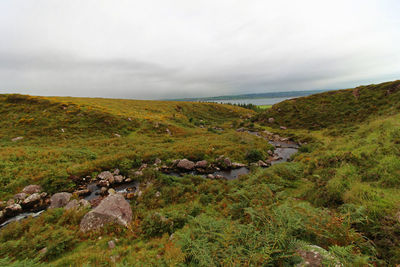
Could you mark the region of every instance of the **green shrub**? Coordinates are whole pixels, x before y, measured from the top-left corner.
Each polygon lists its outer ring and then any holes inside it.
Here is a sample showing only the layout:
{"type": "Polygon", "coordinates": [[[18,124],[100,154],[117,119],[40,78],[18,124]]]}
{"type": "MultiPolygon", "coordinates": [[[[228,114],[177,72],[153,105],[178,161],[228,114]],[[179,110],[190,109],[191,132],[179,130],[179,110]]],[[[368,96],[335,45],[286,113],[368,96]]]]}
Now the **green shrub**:
{"type": "Polygon", "coordinates": [[[398,156],[392,155],[387,155],[389,156],[384,156],[379,162],[377,166],[374,169],[378,172],[381,179],[380,181],[383,186],[388,187],[399,187],[400,183],[400,161],[398,156]]]}
{"type": "Polygon", "coordinates": [[[293,181],[297,180],[302,177],[303,177],[303,166],[301,163],[295,162],[290,162],[286,163],[276,164],[271,167],[268,172],[272,173],[277,176],[281,178],[286,180],[293,181]]]}
{"type": "Polygon", "coordinates": [[[118,165],[119,170],[120,168],[121,173],[127,175],[132,168],[136,168],[140,166],[142,163],[142,161],[140,157],[138,156],[136,156],[134,157],[122,159],[118,165]]]}
{"type": "Polygon", "coordinates": [[[169,234],[173,233],[174,226],[174,222],[170,219],[159,213],[152,213],[147,216],[144,219],[141,224],[141,228],[144,235],[149,238],[151,237],[155,237],[160,236],[165,233],[169,234]]]}
{"type": "Polygon", "coordinates": [[[52,231],[50,235],[51,236],[46,237],[48,238],[47,246],[44,246],[48,249],[47,250],[44,256],[47,260],[51,260],[56,258],[73,248],[75,244],[79,242],[76,238],[70,231],[63,230],[59,230],[57,231],[52,231]]]}
{"type": "Polygon", "coordinates": [[[264,152],[258,149],[251,149],[253,150],[249,150],[246,154],[246,158],[248,161],[249,162],[255,162],[261,160],[262,160],[266,157],[265,156],[264,152]]]}
{"type": "Polygon", "coordinates": [[[201,204],[206,205],[213,204],[214,202],[214,196],[210,194],[201,194],[200,198],[199,200],[201,204]]]}

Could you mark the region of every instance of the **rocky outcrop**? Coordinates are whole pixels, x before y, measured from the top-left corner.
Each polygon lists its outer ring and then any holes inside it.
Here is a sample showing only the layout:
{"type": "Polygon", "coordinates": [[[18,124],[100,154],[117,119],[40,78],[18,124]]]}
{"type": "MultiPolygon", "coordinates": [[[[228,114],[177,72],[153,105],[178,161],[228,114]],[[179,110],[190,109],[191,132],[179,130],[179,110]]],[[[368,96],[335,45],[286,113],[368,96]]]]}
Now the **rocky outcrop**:
{"type": "Polygon", "coordinates": [[[115,189],[111,188],[109,189],[107,190],[109,191],[107,191],[109,195],[116,194],[116,193],[115,189]]]}
{"type": "Polygon", "coordinates": [[[237,162],[233,162],[232,164],[232,168],[236,169],[246,167],[246,164],[239,163],[237,162]]]}
{"type": "Polygon", "coordinates": [[[13,205],[8,205],[4,210],[0,211],[0,222],[2,222],[9,217],[14,216],[22,212],[22,208],[21,205],[17,204],[11,204],[13,205]]]}
{"type": "Polygon", "coordinates": [[[39,203],[41,200],[42,199],[40,194],[38,193],[33,193],[33,194],[23,200],[22,205],[24,207],[31,207],[39,203]]]}
{"type": "Polygon", "coordinates": [[[25,187],[22,191],[22,193],[28,194],[39,193],[43,190],[42,189],[41,186],[37,185],[29,185],[25,187]]]}
{"type": "Polygon", "coordinates": [[[225,158],[223,161],[225,166],[228,168],[232,167],[232,163],[230,159],[229,158],[225,158]]]}
{"type": "Polygon", "coordinates": [[[107,180],[101,180],[97,183],[99,187],[109,187],[110,186],[110,182],[107,180]]]}
{"type": "Polygon", "coordinates": [[[14,198],[14,200],[18,203],[24,201],[28,196],[28,194],[24,193],[17,193],[19,194],[15,194],[13,198],[14,198]]]}
{"type": "Polygon", "coordinates": [[[162,160],[158,158],[156,158],[154,162],[154,166],[155,164],[156,166],[161,164],[162,162],[162,160]]]}
{"type": "Polygon", "coordinates": [[[90,208],[91,205],[90,204],[87,200],[83,199],[79,200],[74,199],[70,201],[69,201],[67,205],[65,206],[65,210],[79,209],[82,208],[90,208]]]}
{"type": "Polygon", "coordinates": [[[6,206],[10,206],[16,203],[17,202],[13,199],[9,199],[6,203],[6,206]]]}
{"type": "Polygon", "coordinates": [[[124,177],[121,175],[118,175],[114,176],[114,179],[116,183],[122,183],[124,181],[124,177]]]}
{"type": "Polygon", "coordinates": [[[91,193],[89,189],[81,189],[83,190],[78,190],[73,193],[74,195],[79,197],[89,195],[91,193]]]}
{"type": "Polygon", "coordinates": [[[108,242],[108,245],[109,249],[114,249],[116,246],[114,241],[112,240],[108,242]]]}
{"type": "Polygon", "coordinates": [[[84,199],[80,199],[82,200],[79,200],[79,203],[80,207],[86,208],[90,208],[91,206],[90,202],[84,199]]]}
{"type": "Polygon", "coordinates": [[[98,174],[98,178],[102,180],[107,180],[112,177],[113,177],[113,174],[109,171],[103,171],[105,172],[100,172],[102,173],[98,174]]]}
{"type": "Polygon", "coordinates": [[[60,208],[65,207],[68,203],[72,195],[72,194],[65,192],[60,192],[62,193],[57,193],[53,195],[50,199],[50,204],[49,208],[60,208]]]}
{"type": "Polygon", "coordinates": [[[301,267],[305,266],[314,267],[318,267],[323,266],[322,264],[323,258],[320,253],[312,251],[298,250],[298,253],[302,259],[302,263],[301,263],[296,266],[301,267]]]}
{"type": "Polygon", "coordinates": [[[148,167],[148,165],[146,164],[142,164],[138,170],[138,171],[142,171],[148,167]]]}
{"type": "Polygon", "coordinates": [[[232,163],[230,159],[229,158],[224,156],[225,155],[223,155],[219,156],[216,160],[216,164],[220,167],[224,169],[228,169],[232,167],[232,163]]]}
{"type": "Polygon", "coordinates": [[[187,159],[183,159],[178,162],[177,167],[184,170],[193,170],[194,166],[195,168],[195,163],[187,159]]]}
{"type": "Polygon", "coordinates": [[[131,208],[129,204],[124,198],[121,194],[113,194],[102,200],[100,204],[96,208],[85,215],[82,220],[80,224],[80,229],[82,232],[86,232],[99,229],[108,224],[112,223],[116,223],[127,227],[132,220],[132,212],[131,208]]]}
{"type": "Polygon", "coordinates": [[[203,169],[207,168],[208,164],[209,163],[205,160],[201,160],[203,161],[197,161],[195,165],[196,168],[201,168],[203,169]]]}
{"type": "Polygon", "coordinates": [[[265,168],[270,166],[271,165],[261,160],[260,159],[257,163],[258,166],[261,167],[265,168]]]}
{"type": "Polygon", "coordinates": [[[64,209],[65,207],[65,210],[78,209],[79,207],[79,205],[78,200],[75,199],[70,201],[65,205],[64,209]]]}
{"type": "Polygon", "coordinates": [[[298,249],[297,250],[297,254],[302,258],[302,262],[296,265],[298,267],[310,267],[331,266],[339,267],[344,266],[341,262],[330,253],[324,249],[318,246],[314,245],[307,245],[303,247],[298,249]]]}
{"type": "Polygon", "coordinates": [[[47,193],[43,192],[41,194],[42,188],[38,185],[28,185],[20,192],[16,194],[10,199],[6,202],[4,201],[0,201],[0,211],[1,209],[0,223],[3,222],[9,218],[20,214],[20,213],[32,211],[37,210],[43,208],[47,205],[46,201],[47,193]]]}
{"type": "Polygon", "coordinates": [[[12,213],[16,213],[22,211],[22,207],[18,204],[13,204],[11,205],[6,207],[5,210],[10,212],[12,213]]]}

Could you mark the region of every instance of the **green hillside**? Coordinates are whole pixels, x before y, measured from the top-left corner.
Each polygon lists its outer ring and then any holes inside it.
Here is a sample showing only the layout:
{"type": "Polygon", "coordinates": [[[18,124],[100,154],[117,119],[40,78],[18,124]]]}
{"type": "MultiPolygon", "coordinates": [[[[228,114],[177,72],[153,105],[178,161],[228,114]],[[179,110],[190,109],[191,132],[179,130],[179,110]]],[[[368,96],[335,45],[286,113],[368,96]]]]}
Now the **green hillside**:
{"type": "Polygon", "coordinates": [[[244,161],[246,152],[256,146],[267,149],[269,145],[253,137],[246,137],[230,128],[232,124],[237,124],[240,119],[251,115],[252,111],[232,106],[215,104],[105,99],[79,98],[49,98],[18,95],[0,95],[0,138],[2,148],[0,152],[0,183],[1,189],[0,198],[14,193],[30,183],[39,183],[49,192],[71,189],[75,186],[69,177],[75,175],[89,175],[107,168],[116,167],[126,170],[131,164],[136,165],[159,158],[163,159],[188,158],[193,160],[210,159],[220,155],[230,156],[233,160],[244,161]],[[12,138],[23,137],[23,139],[13,142],[12,138]],[[222,128],[224,131],[214,131],[214,127],[222,128]]]}
{"type": "Polygon", "coordinates": [[[258,122],[268,123],[268,118],[274,118],[275,123],[270,124],[276,127],[281,126],[292,128],[321,129],[332,126],[338,127],[341,125],[347,125],[362,122],[371,116],[393,114],[398,113],[400,109],[400,81],[388,82],[376,85],[360,86],[356,88],[336,91],[332,91],[284,101],[275,105],[271,108],[255,117],[258,122]]]}
{"type": "Polygon", "coordinates": [[[39,183],[50,193],[77,188],[71,175],[95,177],[99,171],[120,168],[124,175],[132,168],[136,170],[143,163],[152,163],[157,158],[168,164],[178,158],[214,161],[220,155],[228,156],[234,161],[250,163],[253,156],[265,157],[272,148],[265,139],[255,136],[254,132],[275,138],[277,134],[301,143],[300,151],[292,156],[292,160],[265,168],[250,166],[250,173],[235,180],[210,179],[190,174],[180,177],[167,175],[150,166],[139,179],[141,193],[130,200],[133,218],[129,226],[111,225],[92,232],[82,233],[78,225],[89,209],[69,210],[61,208],[46,211],[38,217],[11,224],[0,230],[0,265],[5,266],[305,266],[305,255],[318,262],[317,266],[396,266],[400,261],[400,98],[400,81],[324,93],[282,102],[258,113],[230,105],[198,103],[80,98],[49,98],[12,95],[0,95],[0,114],[5,120],[0,121],[1,146],[0,163],[1,200],[6,200],[26,185],[32,183],[39,183]],[[10,140],[18,136],[25,138],[15,141],[10,140]]]}

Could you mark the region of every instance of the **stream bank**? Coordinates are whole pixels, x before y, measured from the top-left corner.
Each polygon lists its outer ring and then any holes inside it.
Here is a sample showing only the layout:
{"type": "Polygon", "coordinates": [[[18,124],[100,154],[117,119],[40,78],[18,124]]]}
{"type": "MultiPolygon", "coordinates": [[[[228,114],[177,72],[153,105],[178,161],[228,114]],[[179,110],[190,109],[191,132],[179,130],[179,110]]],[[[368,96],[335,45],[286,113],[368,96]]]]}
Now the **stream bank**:
{"type": "MultiPolygon", "coordinates": [[[[177,177],[181,177],[188,174],[201,176],[205,178],[233,180],[238,178],[239,176],[248,174],[250,171],[250,167],[244,164],[230,162],[230,159],[222,156],[216,159],[216,165],[210,164],[204,160],[195,163],[185,159],[175,161],[171,167],[161,166],[161,160],[157,159],[151,168],[169,175],[177,177]]],[[[88,201],[92,207],[97,206],[106,195],[113,193],[121,193],[128,201],[139,193],[139,182],[129,178],[121,176],[118,169],[112,172],[108,171],[100,173],[96,178],[87,177],[80,179],[85,182],[72,195],[78,198],[88,201]]],[[[298,152],[299,144],[276,135],[272,138],[270,133],[266,136],[258,132],[244,131],[264,139],[274,146],[274,151],[268,154],[271,156],[265,161],[260,161],[251,165],[262,167],[267,167],[279,163],[289,161],[294,154],[298,152]]],[[[12,222],[19,221],[30,216],[37,217],[49,207],[50,203],[50,199],[45,193],[41,193],[44,197],[38,199],[35,206],[26,211],[21,207],[22,203],[27,199],[41,192],[39,191],[25,197],[20,203],[11,198],[7,203],[12,202],[12,206],[18,208],[17,211],[5,217],[8,206],[0,211],[0,228],[1,228],[12,222]]],[[[135,173],[135,176],[141,176],[144,169],[151,167],[144,163],[135,173]]],[[[21,195],[20,193],[14,196],[21,195]]]]}

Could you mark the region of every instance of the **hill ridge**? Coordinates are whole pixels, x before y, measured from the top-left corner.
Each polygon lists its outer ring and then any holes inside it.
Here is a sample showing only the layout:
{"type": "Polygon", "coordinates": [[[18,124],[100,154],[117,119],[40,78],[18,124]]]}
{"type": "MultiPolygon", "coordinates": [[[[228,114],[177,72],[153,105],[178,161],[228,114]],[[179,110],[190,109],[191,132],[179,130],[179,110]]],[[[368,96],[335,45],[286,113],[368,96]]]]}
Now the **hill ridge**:
{"type": "Polygon", "coordinates": [[[257,115],[253,120],[275,127],[283,126],[291,128],[321,129],[336,125],[348,125],[364,121],[370,117],[376,115],[389,115],[399,112],[400,108],[400,80],[395,81],[356,87],[356,88],[331,91],[283,101],[274,105],[269,109],[257,115]]]}

